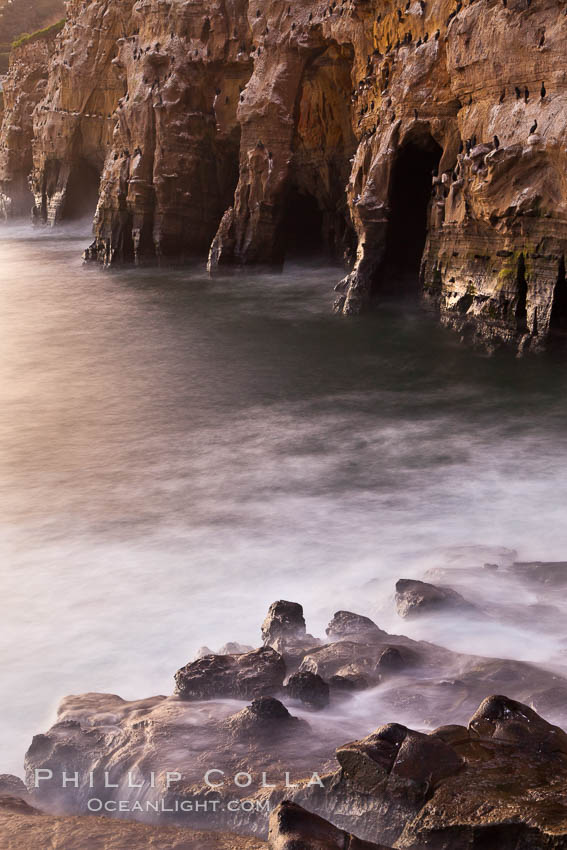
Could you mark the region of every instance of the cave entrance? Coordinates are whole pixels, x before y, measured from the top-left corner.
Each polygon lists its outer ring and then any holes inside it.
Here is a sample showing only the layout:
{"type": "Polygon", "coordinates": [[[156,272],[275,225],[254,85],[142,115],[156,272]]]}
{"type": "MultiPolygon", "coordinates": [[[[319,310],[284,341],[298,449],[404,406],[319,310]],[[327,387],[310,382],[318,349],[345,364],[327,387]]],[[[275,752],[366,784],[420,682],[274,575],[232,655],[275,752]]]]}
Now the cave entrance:
{"type": "Polygon", "coordinates": [[[554,290],[549,330],[550,340],[551,347],[559,347],[564,348],[567,344],[567,285],[565,261],[564,257],[561,257],[558,270],[558,275],[554,290]]]}
{"type": "Polygon", "coordinates": [[[99,196],[100,176],[99,171],[90,163],[83,158],[73,165],[67,183],[62,219],[68,221],[88,218],[92,219],[96,210],[99,196]]]}
{"type": "Polygon", "coordinates": [[[311,256],[323,254],[326,249],[323,236],[323,215],[316,200],[312,195],[301,192],[294,186],[289,193],[285,207],[283,224],[286,246],[286,258],[305,258],[311,256]]]}
{"type": "Polygon", "coordinates": [[[389,196],[390,215],[386,233],[386,243],[384,259],[380,274],[381,290],[409,293],[418,292],[420,267],[427,234],[429,204],[432,193],[432,177],[437,171],[443,149],[428,135],[422,138],[413,139],[401,147],[394,164],[389,196]]]}
{"type": "Polygon", "coordinates": [[[354,51],[351,45],[331,41],[313,49],[304,69],[298,89],[294,113],[294,131],[292,141],[292,157],[289,171],[290,177],[284,207],[282,224],[277,236],[277,250],[282,259],[298,256],[324,256],[327,261],[334,262],[353,252],[356,243],[345,192],[351,169],[350,160],[357,148],[357,140],[353,133],[349,99],[343,94],[352,88],[352,75],[354,51]]]}

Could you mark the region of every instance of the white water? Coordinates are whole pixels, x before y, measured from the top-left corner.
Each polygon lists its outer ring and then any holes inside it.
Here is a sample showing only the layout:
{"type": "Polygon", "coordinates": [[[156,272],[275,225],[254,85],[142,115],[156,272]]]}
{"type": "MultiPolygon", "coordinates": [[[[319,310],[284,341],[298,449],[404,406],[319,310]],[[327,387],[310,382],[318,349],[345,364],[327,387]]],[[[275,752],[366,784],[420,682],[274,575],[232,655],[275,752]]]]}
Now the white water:
{"type": "MultiPolygon", "coordinates": [[[[345,322],[331,314],[332,289],[341,270],[293,265],[282,275],[210,280],[199,270],[125,270],[109,272],[80,264],[87,234],[8,228],[0,233],[0,520],[2,667],[0,772],[22,773],[23,755],[33,736],[52,722],[57,701],[67,693],[100,690],[131,698],[172,691],[174,673],[204,643],[215,649],[228,639],[257,644],[265,609],[277,597],[303,602],[310,632],[321,635],[334,610],[346,608],[373,616],[381,626],[471,651],[541,660],[554,657],[563,635],[526,634],[513,625],[493,626],[472,632],[467,624],[408,625],[397,618],[392,601],[395,580],[438,566],[462,567],[512,559],[502,547],[517,550],[521,559],[564,559],[567,553],[564,507],[567,498],[566,375],[563,364],[483,358],[460,347],[452,335],[408,305],[386,307],[377,315],[345,322]]],[[[376,717],[373,726],[396,718],[376,717]]]]}

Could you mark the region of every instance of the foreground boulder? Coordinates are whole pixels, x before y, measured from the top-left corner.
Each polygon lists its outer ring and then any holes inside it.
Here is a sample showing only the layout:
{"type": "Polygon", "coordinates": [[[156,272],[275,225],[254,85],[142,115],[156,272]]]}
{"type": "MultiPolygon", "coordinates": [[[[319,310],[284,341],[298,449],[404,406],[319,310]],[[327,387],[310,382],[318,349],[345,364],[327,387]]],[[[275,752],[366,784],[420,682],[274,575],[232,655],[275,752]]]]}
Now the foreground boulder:
{"type": "Polygon", "coordinates": [[[281,689],[286,673],[285,663],[281,655],[270,647],[265,647],[240,655],[211,655],[200,658],[186,665],[175,674],[176,693],[184,699],[198,700],[228,697],[247,700],[276,693],[281,689]]]}
{"type": "Polygon", "coordinates": [[[479,613],[477,608],[456,591],[448,587],[441,587],[418,580],[408,579],[400,579],[396,584],[396,593],[395,597],[398,614],[405,618],[423,614],[435,613],[456,610],[467,613],[479,613]]]}
{"type": "Polygon", "coordinates": [[[563,850],[567,847],[567,735],[521,702],[497,695],[486,698],[472,716],[468,726],[442,726],[427,735],[392,722],[364,738],[339,747],[336,755],[342,771],[327,778],[325,795],[316,789],[294,795],[293,800],[329,819],[345,830],[355,831],[363,840],[383,842],[405,850],[563,850]]]}
{"type": "Polygon", "coordinates": [[[411,730],[394,723],[380,728],[362,741],[354,742],[339,748],[336,755],[345,775],[356,789],[366,793],[375,794],[389,786],[407,787],[407,793],[420,793],[425,798],[431,787],[447,777],[457,773],[463,768],[463,759],[440,738],[411,730]]]}
{"type": "Polygon", "coordinates": [[[320,817],[289,801],[283,801],[274,811],[270,817],[269,834],[269,844],[270,850],[388,850],[384,845],[366,842],[334,826],[320,817]]]}

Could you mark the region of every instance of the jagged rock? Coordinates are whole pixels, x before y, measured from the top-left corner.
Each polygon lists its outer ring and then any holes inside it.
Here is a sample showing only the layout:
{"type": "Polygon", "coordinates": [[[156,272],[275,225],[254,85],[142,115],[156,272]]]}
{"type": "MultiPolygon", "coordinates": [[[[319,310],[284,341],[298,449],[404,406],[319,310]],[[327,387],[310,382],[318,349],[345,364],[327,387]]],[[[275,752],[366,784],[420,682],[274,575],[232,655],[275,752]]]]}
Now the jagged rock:
{"type": "Polygon", "coordinates": [[[463,761],[454,750],[438,737],[415,732],[397,724],[388,724],[361,741],[345,745],[337,750],[337,758],[345,775],[356,789],[364,793],[376,794],[385,789],[390,779],[407,780],[418,788],[412,790],[412,794],[421,792],[425,798],[431,784],[436,784],[442,779],[459,772],[463,765],[463,761]]]}
{"type": "Polygon", "coordinates": [[[280,600],[271,605],[261,628],[262,638],[265,646],[270,646],[277,640],[281,640],[284,644],[288,641],[302,640],[306,635],[306,626],[302,606],[297,603],[280,600]]]}
{"type": "Polygon", "coordinates": [[[370,618],[347,611],[337,611],[327,627],[326,633],[332,641],[344,639],[359,638],[365,640],[370,640],[374,637],[379,637],[387,634],[377,626],[370,618]]]}
{"type": "Polygon", "coordinates": [[[276,693],[281,689],[286,673],[285,663],[281,655],[270,647],[264,647],[242,655],[214,655],[206,656],[188,664],[175,674],[176,693],[184,699],[212,699],[220,697],[230,697],[244,699],[251,699],[276,693]]]}
{"type": "Polygon", "coordinates": [[[361,740],[339,747],[336,754],[342,771],[327,778],[324,794],[318,788],[294,793],[290,798],[309,808],[316,806],[320,816],[331,817],[342,829],[355,829],[362,839],[382,841],[405,850],[455,850],[496,847],[500,850],[517,850],[521,848],[565,848],[567,844],[567,805],[564,800],[564,789],[567,778],[567,756],[564,751],[565,735],[526,706],[501,695],[485,699],[471,719],[468,727],[457,725],[440,727],[430,734],[415,732],[399,724],[389,724],[361,740]]]}
{"type": "Polygon", "coordinates": [[[469,613],[473,613],[477,610],[475,606],[465,600],[459,593],[448,587],[441,587],[421,581],[410,579],[400,579],[396,584],[396,602],[398,614],[402,617],[407,617],[443,611],[458,610],[469,613]]]}
{"type": "Polygon", "coordinates": [[[366,842],[346,833],[314,814],[289,801],[283,801],[274,811],[270,818],[269,835],[268,839],[270,850],[346,850],[388,850],[384,845],[366,842]]]}
{"type": "Polygon", "coordinates": [[[299,700],[310,708],[317,710],[325,708],[329,703],[329,685],[317,674],[307,671],[303,671],[292,674],[287,681],[285,688],[286,693],[290,698],[299,700]]]}
{"type": "Polygon", "coordinates": [[[0,133],[0,218],[16,218],[30,215],[33,202],[33,197],[27,182],[33,166],[33,113],[36,106],[44,96],[48,77],[49,60],[55,48],[56,32],[50,36],[32,41],[12,50],[9,69],[3,80],[4,113],[0,133]]]}
{"type": "Polygon", "coordinates": [[[490,738],[498,742],[516,744],[523,749],[532,748],[539,753],[561,753],[567,756],[567,734],[558,727],[550,724],[529,707],[503,696],[491,696],[483,701],[469,722],[469,730],[482,739],[490,738]]]}

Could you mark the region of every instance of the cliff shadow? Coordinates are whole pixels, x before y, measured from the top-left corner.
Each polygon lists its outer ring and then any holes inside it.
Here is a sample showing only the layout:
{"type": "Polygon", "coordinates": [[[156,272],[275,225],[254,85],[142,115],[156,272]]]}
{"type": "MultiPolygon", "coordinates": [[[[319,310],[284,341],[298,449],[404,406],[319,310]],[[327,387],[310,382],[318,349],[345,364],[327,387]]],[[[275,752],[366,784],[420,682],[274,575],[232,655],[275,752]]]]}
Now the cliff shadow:
{"type": "Polygon", "coordinates": [[[278,246],[277,253],[284,259],[298,256],[302,258],[322,256],[330,260],[339,260],[354,250],[355,239],[347,203],[345,189],[350,173],[350,160],[356,149],[357,143],[352,131],[350,105],[343,93],[352,89],[353,49],[349,46],[331,42],[314,53],[306,67],[298,90],[295,108],[295,124],[288,184],[285,192],[277,239],[278,246]]]}
{"type": "Polygon", "coordinates": [[[554,289],[550,320],[548,348],[554,351],[560,350],[563,353],[567,347],[567,284],[565,262],[563,255],[559,261],[558,274],[554,289]]]}
{"type": "Polygon", "coordinates": [[[412,138],[401,146],[394,161],[390,183],[389,198],[389,219],[386,231],[384,257],[375,281],[374,289],[382,294],[418,295],[420,285],[420,269],[428,231],[430,203],[432,196],[432,181],[437,172],[443,148],[427,133],[412,138]]]}
{"type": "Polygon", "coordinates": [[[81,219],[94,218],[99,196],[100,174],[96,167],[85,159],[82,158],[72,165],[67,182],[64,201],[61,213],[61,221],[76,221],[81,219]]]}
{"type": "Polygon", "coordinates": [[[286,257],[303,259],[329,253],[329,246],[325,242],[323,231],[323,215],[316,198],[312,195],[303,193],[296,187],[292,187],[286,200],[284,215],[282,226],[286,257]]]}

